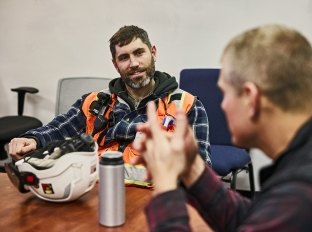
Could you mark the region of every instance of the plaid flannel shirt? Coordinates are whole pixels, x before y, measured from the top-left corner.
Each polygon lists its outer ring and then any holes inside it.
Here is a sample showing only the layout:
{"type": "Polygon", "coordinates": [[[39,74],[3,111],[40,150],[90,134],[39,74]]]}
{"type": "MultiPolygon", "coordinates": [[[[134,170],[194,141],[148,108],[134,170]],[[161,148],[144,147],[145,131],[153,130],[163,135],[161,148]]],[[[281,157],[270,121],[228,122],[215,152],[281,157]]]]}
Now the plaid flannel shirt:
{"type": "MultiPolygon", "coordinates": [[[[86,119],[81,109],[84,97],[82,97],[73,104],[67,113],[56,116],[51,122],[44,126],[29,131],[22,136],[27,137],[33,137],[37,140],[41,147],[46,146],[49,142],[57,140],[62,140],[66,138],[75,136],[86,131],[86,119]]],[[[112,141],[123,142],[131,143],[134,139],[136,134],[136,123],[146,122],[147,118],[146,111],[146,105],[135,110],[131,109],[130,106],[122,102],[117,101],[117,102],[113,111],[113,121],[109,122],[109,127],[106,134],[105,143],[112,141]]],[[[191,126],[198,141],[199,152],[207,164],[211,165],[210,155],[209,128],[207,115],[203,105],[197,98],[194,106],[188,114],[188,119],[191,126]]]]}

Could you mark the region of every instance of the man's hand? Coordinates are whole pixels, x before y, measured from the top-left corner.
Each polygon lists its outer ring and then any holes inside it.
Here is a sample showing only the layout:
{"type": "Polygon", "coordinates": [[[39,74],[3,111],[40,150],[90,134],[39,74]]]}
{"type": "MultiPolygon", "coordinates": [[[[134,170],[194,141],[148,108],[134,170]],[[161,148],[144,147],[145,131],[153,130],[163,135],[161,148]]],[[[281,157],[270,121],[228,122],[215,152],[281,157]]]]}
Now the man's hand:
{"type": "Polygon", "coordinates": [[[176,121],[176,128],[174,132],[170,134],[162,129],[160,126],[155,112],[156,108],[154,103],[149,103],[147,110],[148,119],[147,123],[141,124],[137,126],[137,130],[142,133],[141,139],[136,140],[132,146],[141,153],[150,175],[153,179],[155,186],[155,193],[158,193],[175,189],[177,186],[177,182],[180,177],[189,176],[188,172],[190,171],[195,158],[197,157],[198,147],[192,131],[188,124],[187,118],[184,112],[177,110],[176,121]]]}
{"type": "Polygon", "coordinates": [[[9,153],[13,160],[18,160],[22,158],[22,156],[31,151],[35,150],[37,146],[36,140],[31,138],[15,138],[11,140],[9,144],[9,153]]]}

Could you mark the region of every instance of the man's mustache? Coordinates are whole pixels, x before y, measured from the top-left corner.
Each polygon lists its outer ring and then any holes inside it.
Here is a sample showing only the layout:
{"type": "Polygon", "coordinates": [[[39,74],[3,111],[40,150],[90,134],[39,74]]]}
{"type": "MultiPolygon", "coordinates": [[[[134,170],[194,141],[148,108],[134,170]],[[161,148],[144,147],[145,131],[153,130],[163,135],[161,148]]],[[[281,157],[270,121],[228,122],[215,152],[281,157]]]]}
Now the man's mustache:
{"type": "Polygon", "coordinates": [[[132,75],[136,73],[137,72],[143,72],[147,70],[144,68],[133,68],[135,69],[131,69],[128,73],[127,71],[127,75],[132,75]]]}

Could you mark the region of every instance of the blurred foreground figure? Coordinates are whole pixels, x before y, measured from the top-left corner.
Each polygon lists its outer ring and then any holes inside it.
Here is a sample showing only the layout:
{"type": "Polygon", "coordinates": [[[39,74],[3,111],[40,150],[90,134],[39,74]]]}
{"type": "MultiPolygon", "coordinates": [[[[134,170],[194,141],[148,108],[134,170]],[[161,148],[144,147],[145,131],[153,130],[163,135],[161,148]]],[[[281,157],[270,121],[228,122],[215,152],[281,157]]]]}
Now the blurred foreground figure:
{"type": "Polygon", "coordinates": [[[197,144],[183,112],[178,112],[176,123],[177,128],[173,136],[167,136],[157,123],[154,104],[150,102],[148,110],[148,122],[136,128],[143,134],[140,141],[136,141],[134,145],[142,154],[150,176],[154,179],[155,189],[154,196],[146,208],[146,212],[150,231],[191,231],[187,210],[185,205],[187,197],[193,199],[192,203],[210,227],[216,231],[312,231],[312,117],[312,49],[310,43],[299,33],[293,29],[278,25],[266,25],[245,32],[232,39],[224,50],[221,61],[222,69],[218,84],[224,94],[222,106],[227,118],[233,141],[238,146],[259,148],[273,160],[273,164],[262,169],[260,173],[261,192],[254,200],[250,200],[224,187],[210,167],[205,166],[203,161],[198,154],[197,144]],[[179,181],[183,182],[185,188],[179,188],[179,181]]]}

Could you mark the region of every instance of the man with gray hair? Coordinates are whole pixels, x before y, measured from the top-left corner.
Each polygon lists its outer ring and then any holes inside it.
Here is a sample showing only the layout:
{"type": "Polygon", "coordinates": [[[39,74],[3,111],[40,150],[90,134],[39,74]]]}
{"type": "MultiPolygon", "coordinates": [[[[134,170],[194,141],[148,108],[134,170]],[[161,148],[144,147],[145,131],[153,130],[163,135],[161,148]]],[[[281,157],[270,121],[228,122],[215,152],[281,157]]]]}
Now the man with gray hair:
{"type": "Polygon", "coordinates": [[[144,134],[134,145],[142,154],[148,170],[155,182],[155,195],[145,209],[151,231],[191,231],[187,210],[185,205],[187,196],[195,200],[194,207],[214,231],[312,231],[312,118],[312,47],[306,38],[293,29],[279,25],[265,25],[245,32],[232,39],[225,49],[221,60],[222,68],[218,84],[224,95],[221,106],[226,115],[234,144],[245,147],[261,149],[274,162],[270,166],[263,168],[260,173],[261,191],[254,200],[248,199],[225,187],[210,167],[205,166],[203,161],[199,158],[197,145],[184,113],[180,111],[177,115],[177,127],[173,136],[166,136],[156,122],[154,103],[148,106],[148,122],[136,128],[144,134]],[[184,183],[185,189],[178,188],[178,179],[184,183]],[[166,176],[165,182],[162,176],[166,176]]]}

